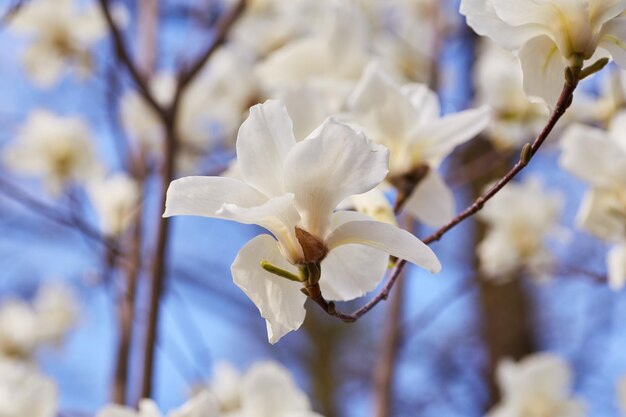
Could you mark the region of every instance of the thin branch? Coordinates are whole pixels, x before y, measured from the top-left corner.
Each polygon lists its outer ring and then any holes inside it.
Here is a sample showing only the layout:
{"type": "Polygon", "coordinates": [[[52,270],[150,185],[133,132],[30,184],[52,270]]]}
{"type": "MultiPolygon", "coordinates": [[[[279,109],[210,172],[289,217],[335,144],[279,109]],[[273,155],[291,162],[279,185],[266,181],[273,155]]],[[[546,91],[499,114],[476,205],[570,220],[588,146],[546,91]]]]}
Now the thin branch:
{"type": "MultiPolygon", "coordinates": [[[[485,203],[492,198],[521,171],[525,168],[542,145],[571,104],[574,91],[578,85],[580,69],[567,68],[566,74],[568,74],[555,108],[549,120],[532,144],[527,144],[523,149],[519,160],[508,172],[487,191],[479,197],[469,206],[448,223],[423,240],[424,243],[429,244],[440,240],[445,234],[456,226],[482,209],[485,203]]],[[[383,300],[387,299],[391,290],[399,278],[406,264],[406,260],[401,260],[397,264],[391,274],[389,279],[380,292],[365,305],[351,314],[344,313],[337,310],[333,302],[328,302],[319,296],[315,301],[325,311],[330,315],[334,316],[346,322],[354,322],[368,312],[383,300]]]]}

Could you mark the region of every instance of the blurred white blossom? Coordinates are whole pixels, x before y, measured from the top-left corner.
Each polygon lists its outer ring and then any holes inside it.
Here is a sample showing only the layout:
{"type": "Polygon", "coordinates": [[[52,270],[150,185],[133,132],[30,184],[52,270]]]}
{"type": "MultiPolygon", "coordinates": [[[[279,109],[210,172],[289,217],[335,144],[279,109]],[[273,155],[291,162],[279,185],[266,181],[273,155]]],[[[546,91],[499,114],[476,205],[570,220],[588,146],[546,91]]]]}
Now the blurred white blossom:
{"type": "Polygon", "coordinates": [[[112,236],[119,236],[126,230],[138,208],[140,200],[140,193],[138,183],[125,173],[117,173],[106,178],[93,181],[88,186],[88,192],[91,200],[96,210],[105,234],[112,236]]]}
{"type": "Polygon", "coordinates": [[[548,110],[546,106],[540,103],[534,103],[529,100],[523,88],[521,67],[519,62],[513,54],[491,42],[485,42],[476,63],[475,81],[478,101],[489,106],[492,110],[491,122],[488,128],[488,136],[497,148],[504,150],[514,149],[533,139],[540,132],[548,118],[548,110]]]}
{"type": "MultiPolygon", "coordinates": [[[[166,417],[221,417],[218,411],[216,402],[212,395],[208,393],[203,393],[193,398],[179,408],[168,413],[166,417]]],[[[114,404],[110,404],[102,408],[96,415],[96,417],[162,417],[163,415],[154,401],[149,399],[144,399],[139,402],[139,406],[138,410],[128,407],[114,404]]]]}
{"type": "Polygon", "coordinates": [[[509,360],[502,361],[498,366],[496,375],[502,398],[500,402],[485,417],[584,417],[585,411],[583,403],[571,395],[572,376],[568,365],[560,357],[547,353],[539,353],[527,357],[516,363],[509,360]]]}
{"type": "Polygon", "coordinates": [[[551,108],[555,105],[564,82],[564,69],[578,60],[588,61],[591,65],[601,57],[612,56],[618,65],[626,70],[626,2],[619,0],[530,0],[526,1],[512,0],[461,0],[461,13],[467,17],[467,23],[479,34],[490,37],[493,41],[510,50],[517,51],[523,69],[525,90],[529,95],[542,98],[551,108]]]}
{"type": "Polygon", "coordinates": [[[50,87],[62,76],[66,67],[70,67],[83,77],[92,70],[92,57],[89,49],[107,33],[106,25],[98,7],[95,3],[83,8],[76,0],[29,0],[10,22],[9,28],[15,32],[31,38],[23,57],[24,64],[28,74],[32,77],[36,84],[42,87],[50,87]]]}
{"type": "Polygon", "coordinates": [[[393,184],[404,183],[405,178],[416,176],[419,171],[423,173],[416,183],[410,184],[409,190],[398,190],[406,194],[407,200],[404,208],[419,220],[430,225],[439,226],[449,221],[455,214],[453,194],[441,177],[437,170],[441,162],[459,145],[471,139],[486,127],[489,122],[489,109],[485,107],[468,110],[442,117],[438,97],[423,84],[400,85],[376,63],[372,63],[366,69],[348,104],[349,118],[362,126],[369,137],[387,147],[390,153],[388,181],[393,184]]]}
{"type": "Polygon", "coordinates": [[[537,180],[532,179],[519,183],[510,183],[494,196],[477,215],[488,225],[487,233],[477,249],[481,270],[491,279],[502,281],[510,279],[512,273],[523,267],[536,278],[544,279],[553,260],[552,256],[546,245],[546,238],[551,235],[555,236],[558,230],[556,226],[562,207],[562,200],[559,194],[546,191],[537,180]]]}
{"type": "Polygon", "coordinates": [[[304,319],[306,295],[301,292],[302,284],[266,271],[260,264],[267,262],[287,272],[298,282],[302,265],[321,264],[321,279],[319,283],[323,295],[330,300],[350,300],[374,289],[380,281],[387,267],[388,253],[437,272],[441,266],[431,249],[409,233],[386,223],[378,222],[356,212],[342,211],[332,212],[345,198],[371,190],[383,180],[387,173],[387,149],[369,142],[363,134],[331,118],[305,139],[296,143],[291,121],[283,104],[271,100],[250,109],[250,115],[240,128],[237,143],[237,156],[243,181],[222,177],[187,177],[172,182],[168,191],[165,215],[194,215],[227,219],[246,224],[256,224],[270,231],[273,236],[263,234],[253,239],[241,249],[231,268],[235,282],[254,302],[267,322],[269,339],[273,344],[288,332],[299,328],[304,319]]]}
{"type": "Polygon", "coordinates": [[[32,364],[5,358],[0,358],[0,417],[55,417],[57,410],[57,389],[53,381],[39,373],[32,364]]]}
{"type": "Polygon", "coordinates": [[[87,125],[80,118],[57,116],[45,110],[33,110],[19,130],[15,141],[5,149],[4,161],[7,166],[18,173],[37,178],[42,180],[46,188],[52,195],[57,196],[71,183],[81,184],[98,174],[100,168],[94,154],[91,136],[87,125]]]}
{"type": "Polygon", "coordinates": [[[580,125],[573,125],[565,133],[561,141],[563,152],[559,161],[562,167],[587,182],[591,187],[585,195],[577,217],[577,223],[579,227],[614,245],[607,257],[609,283],[613,289],[622,288],[626,282],[626,112],[622,112],[612,120],[608,130],[580,125]]]}

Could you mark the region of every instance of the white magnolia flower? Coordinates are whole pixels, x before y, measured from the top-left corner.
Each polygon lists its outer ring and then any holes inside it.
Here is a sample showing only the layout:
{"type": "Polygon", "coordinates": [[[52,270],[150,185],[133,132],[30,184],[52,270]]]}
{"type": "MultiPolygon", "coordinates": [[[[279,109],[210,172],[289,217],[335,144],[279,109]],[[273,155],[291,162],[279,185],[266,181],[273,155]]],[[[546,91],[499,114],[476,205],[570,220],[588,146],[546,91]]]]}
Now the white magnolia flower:
{"type": "Polygon", "coordinates": [[[22,174],[41,178],[49,192],[56,196],[62,192],[63,188],[73,182],[82,184],[98,172],[98,165],[94,155],[89,130],[82,120],[75,118],[56,116],[44,110],[34,110],[19,131],[15,142],[6,149],[4,157],[5,163],[13,170],[22,174]]]}
{"type": "Polygon", "coordinates": [[[59,282],[54,282],[44,284],[39,288],[32,305],[33,310],[37,318],[38,334],[38,339],[39,343],[49,343],[56,344],[60,343],[67,333],[77,324],[80,307],[76,296],[70,287],[59,282]]]}
{"type": "Polygon", "coordinates": [[[128,227],[138,207],[140,200],[140,191],[137,183],[129,176],[123,173],[118,173],[107,178],[92,182],[88,187],[88,192],[91,200],[101,221],[102,228],[107,235],[118,236],[122,234],[128,227]]]}
{"type": "Polygon", "coordinates": [[[497,148],[505,150],[513,149],[533,139],[543,127],[548,117],[548,110],[546,106],[540,103],[534,103],[529,100],[523,88],[521,67],[519,62],[513,54],[491,42],[485,43],[476,64],[475,79],[478,101],[489,106],[492,110],[491,122],[488,128],[489,138],[497,148]]]}
{"type": "MultiPolygon", "coordinates": [[[[222,417],[218,411],[216,402],[211,394],[204,392],[193,398],[179,408],[168,413],[167,417],[222,417]]],[[[163,415],[154,401],[148,399],[144,399],[139,402],[139,410],[128,407],[112,404],[107,405],[96,414],[96,417],[162,417],[163,415]]]]}
{"type": "Polygon", "coordinates": [[[39,336],[38,317],[29,304],[24,301],[17,299],[5,299],[0,306],[0,356],[20,358],[30,358],[32,355],[39,341],[39,336]]]}
{"type": "Polygon", "coordinates": [[[287,370],[279,364],[274,362],[260,362],[255,364],[242,375],[230,365],[222,363],[216,365],[216,372],[212,382],[205,392],[211,392],[218,401],[221,417],[321,417],[320,415],[312,411],[310,402],[307,396],[297,385],[287,370]]]}
{"type": "Polygon", "coordinates": [[[471,139],[486,127],[489,121],[489,109],[484,107],[441,117],[438,96],[422,84],[411,84],[401,87],[376,63],[372,63],[366,69],[360,82],[348,102],[348,107],[351,112],[350,117],[363,128],[372,139],[386,146],[390,153],[390,173],[387,180],[403,189],[404,184],[419,173],[422,178],[411,183],[408,190],[398,190],[408,196],[405,207],[416,218],[430,225],[437,226],[444,224],[454,216],[454,201],[452,193],[437,171],[438,166],[456,146],[471,139]]]}
{"type": "Polygon", "coordinates": [[[493,41],[510,50],[517,51],[523,68],[525,90],[529,95],[542,98],[551,106],[555,105],[564,82],[564,70],[571,63],[581,60],[593,63],[598,57],[609,55],[622,67],[626,69],[626,18],[623,13],[626,9],[626,1],[621,0],[461,0],[461,13],[467,17],[467,22],[477,33],[490,37],[493,41]]]}
{"type": "Polygon", "coordinates": [[[0,358],[0,417],[55,417],[57,410],[57,390],[53,381],[40,374],[29,363],[0,358]]]}
{"type": "Polygon", "coordinates": [[[626,218],[626,112],[623,112],[612,121],[608,131],[582,125],[574,125],[566,131],[562,139],[563,152],[560,161],[562,167],[589,183],[591,187],[584,197],[577,218],[578,226],[600,238],[616,245],[609,253],[607,258],[610,286],[616,289],[623,287],[626,281],[626,218]]]}
{"type": "Polygon", "coordinates": [[[556,224],[562,208],[562,200],[558,194],[546,192],[538,181],[528,180],[522,183],[510,183],[487,203],[477,216],[489,225],[486,235],[477,248],[481,269],[490,279],[505,280],[519,268],[524,267],[537,278],[545,278],[546,269],[552,262],[552,257],[545,244],[546,237],[556,231],[556,224]]]}
{"type": "Polygon", "coordinates": [[[570,115],[572,119],[582,123],[591,124],[598,124],[603,127],[608,127],[614,117],[626,108],[626,71],[616,70],[610,72],[600,79],[599,91],[597,95],[592,95],[578,90],[571,107],[568,111],[565,116],[570,115]]]}
{"type": "Polygon", "coordinates": [[[75,0],[33,0],[28,2],[12,20],[9,26],[14,32],[30,37],[32,41],[26,50],[23,59],[27,72],[40,87],[48,87],[54,84],[62,75],[66,66],[71,66],[78,71],[79,75],[85,75],[90,71],[92,66],[89,48],[96,42],[105,36],[107,32],[105,21],[96,3],[81,9],[75,0]]]}
{"type": "Polygon", "coordinates": [[[323,296],[329,300],[351,300],[375,289],[387,267],[387,253],[409,261],[432,271],[439,271],[440,264],[431,250],[411,234],[388,224],[374,221],[359,213],[343,211],[333,212],[339,203],[349,196],[366,192],[378,185],[386,177],[388,152],[382,146],[373,144],[361,133],[331,118],[302,142],[296,142],[290,118],[281,102],[271,101],[250,108],[250,115],[240,128],[237,143],[237,156],[243,181],[222,177],[187,177],[172,182],[168,191],[164,216],[181,215],[195,215],[233,220],[245,224],[256,224],[268,230],[273,236],[263,234],[253,239],[241,249],[231,268],[235,282],[254,302],[267,322],[269,339],[273,344],[288,332],[299,328],[304,319],[306,295],[301,292],[302,285],[269,272],[260,266],[266,262],[296,276],[300,275],[299,267],[321,263],[321,279],[319,283],[323,296]]]}

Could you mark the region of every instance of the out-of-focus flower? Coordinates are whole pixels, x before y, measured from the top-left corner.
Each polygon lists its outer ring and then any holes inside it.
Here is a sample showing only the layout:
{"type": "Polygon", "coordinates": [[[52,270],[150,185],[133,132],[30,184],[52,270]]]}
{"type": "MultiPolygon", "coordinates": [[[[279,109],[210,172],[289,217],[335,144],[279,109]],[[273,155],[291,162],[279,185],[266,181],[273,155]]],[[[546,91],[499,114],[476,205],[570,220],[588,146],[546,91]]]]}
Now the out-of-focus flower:
{"type": "Polygon", "coordinates": [[[99,217],[101,222],[102,228],[107,235],[114,236],[119,236],[127,229],[138,207],[140,201],[139,188],[137,183],[129,175],[122,173],[118,173],[104,179],[97,180],[89,184],[88,189],[89,195],[99,217]]]}
{"type": "Polygon", "coordinates": [[[216,374],[208,389],[215,397],[219,405],[220,417],[321,417],[320,415],[312,411],[310,402],[305,393],[299,389],[295,382],[286,369],[277,363],[271,362],[261,362],[253,365],[244,375],[240,375],[237,370],[227,364],[219,364],[216,368],[216,374]]]}
{"type": "MultiPolygon", "coordinates": [[[[218,411],[216,402],[211,394],[204,392],[193,398],[179,408],[168,413],[167,417],[221,417],[218,411]]],[[[163,415],[159,410],[158,405],[152,400],[144,399],[140,401],[138,410],[128,407],[112,404],[107,405],[96,414],[96,417],[162,417],[163,415]]]]}
{"type": "Polygon", "coordinates": [[[562,167],[590,184],[591,188],[585,195],[577,217],[577,226],[616,246],[607,254],[609,285],[615,289],[622,288],[626,282],[626,115],[624,111],[613,119],[608,131],[582,125],[574,125],[567,130],[561,140],[563,151],[560,161],[562,167]]]}
{"type": "Polygon", "coordinates": [[[523,267],[536,278],[544,278],[548,268],[552,261],[552,257],[545,244],[546,237],[556,232],[556,224],[562,208],[562,200],[559,194],[546,192],[538,181],[533,179],[520,183],[510,183],[487,203],[477,216],[488,225],[487,234],[477,248],[481,270],[491,279],[502,281],[510,278],[510,274],[523,267]]]}
{"type": "Polygon", "coordinates": [[[27,360],[31,358],[37,348],[45,344],[58,344],[69,330],[74,326],[77,320],[78,306],[76,299],[70,289],[58,283],[42,285],[38,291],[32,305],[22,300],[16,299],[5,299],[0,306],[0,356],[27,360]]]}
{"type": "Polygon", "coordinates": [[[57,197],[69,183],[84,183],[98,173],[99,166],[95,158],[88,128],[80,119],[67,117],[60,117],[43,110],[33,110],[19,131],[16,141],[5,150],[4,159],[6,165],[13,170],[21,174],[37,177],[41,179],[50,193],[57,197]]]}
{"type": "Polygon", "coordinates": [[[389,175],[387,180],[396,186],[407,197],[405,209],[422,222],[435,226],[443,225],[454,216],[454,202],[452,193],[437,171],[439,165],[453,150],[456,146],[471,139],[486,127],[489,122],[489,109],[484,107],[441,117],[438,97],[424,85],[419,84],[399,85],[376,63],[372,63],[366,69],[360,82],[349,100],[350,119],[358,123],[373,140],[386,146],[390,150],[389,175]],[[415,182],[410,180],[414,177],[418,177],[415,182]]]}
{"type": "MultiPolygon", "coordinates": [[[[228,145],[243,117],[244,112],[256,95],[256,84],[252,72],[250,58],[242,48],[223,48],[216,53],[207,69],[187,88],[181,99],[177,122],[177,132],[180,143],[177,163],[178,171],[192,172],[200,158],[217,143],[224,143],[228,145]]],[[[122,98],[120,106],[120,117],[126,132],[145,151],[155,153],[161,152],[165,137],[163,126],[156,113],[137,91],[129,91],[122,98]]],[[[176,78],[170,74],[163,73],[155,75],[150,83],[150,87],[157,101],[163,106],[168,106],[174,98],[176,86],[176,78]]]]}
{"type": "Polygon", "coordinates": [[[539,353],[527,357],[516,363],[509,360],[504,360],[498,365],[497,374],[497,381],[501,391],[502,399],[486,416],[490,417],[581,417],[585,415],[583,402],[571,396],[571,372],[568,365],[560,358],[554,355],[546,353],[539,353]]]}
{"type": "Polygon", "coordinates": [[[551,108],[555,105],[564,82],[564,70],[569,64],[579,65],[579,61],[588,61],[594,64],[598,58],[609,55],[623,68],[626,69],[626,18],[623,13],[626,9],[626,2],[619,0],[530,0],[526,1],[512,0],[461,0],[461,13],[467,17],[468,24],[478,33],[489,37],[495,42],[508,49],[519,52],[518,56],[522,64],[524,76],[524,88],[529,95],[543,98],[551,108]]]}
{"type": "Polygon", "coordinates": [[[571,115],[573,120],[583,123],[594,124],[598,124],[603,127],[607,128],[610,124],[613,118],[626,109],[626,71],[616,70],[610,72],[600,80],[599,91],[597,96],[583,93],[585,92],[578,90],[572,105],[565,116],[571,115]]]}
{"type": "Polygon", "coordinates": [[[531,102],[524,91],[522,81],[522,72],[519,62],[513,54],[491,42],[485,43],[476,64],[475,81],[477,91],[478,101],[489,106],[492,110],[491,122],[488,128],[488,137],[498,149],[505,150],[513,149],[533,139],[543,127],[548,117],[548,109],[544,104],[531,102]]]}
{"type": "Polygon", "coordinates": [[[96,4],[81,8],[75,0],[31,0],[25,5],[10,23],[10,29],[17,33],[30,37],[32,41],[26,50],[23,58],[27,72],[40,87],[50,87],[61,77],[66,67],[70,66],[83,76],[90,72],[92,65],[91,55],[89,49],[93,44],[105,36],[107,31],[105,21],[96,4]]]}
{"type": "Polygon", "coordinates": [[[4,417],[55,417],[57,410],[57,390],[53,381],[42,375],[30,364],[5,358],[0,358],[0,415],[4,417]]]}
{"type": "Polygon", "coordinates": [[[620,409],[622,413],[622,415],[626,415],[626,378],[621,378],[618,382],[616,387],[617,401],[620,409]]]}
{"type": "Polygon", "coordinates": [[[345,198],[371,190],[386,177],[388,153],[384,147],[372,143],[361,133],[331,118],[305,139],[297,144],[286,108],[278,101],[270,101],[250,108],[250,115],[240,128],[237,143],[237,156],[243,181],[222,177],[188,177],[173,181],[168,190],[165,215],[194,215],[227,219],[246,224],[256,224],[270,231],[274,237],[264,234],[253,239],[241,249],[231,268],[235,282],[254,302],[267,322],[269,339],[273,344],[288,332],[299,328],[304,319],[306,295],[300,291],[304,282],[317,289],[317,283],[303,277],[299,268],[317,265],[321,268],[319,287],[328,300],[351,300],[375,289],[387,267],[387,253],[437,272],[441,266],[431,249],[409,233],[386,223],[374,221],[360,213],[334,210],[345,198]],[[262,265],[271,265],[285,272],[280,276],[265,269],[262,265]]]}

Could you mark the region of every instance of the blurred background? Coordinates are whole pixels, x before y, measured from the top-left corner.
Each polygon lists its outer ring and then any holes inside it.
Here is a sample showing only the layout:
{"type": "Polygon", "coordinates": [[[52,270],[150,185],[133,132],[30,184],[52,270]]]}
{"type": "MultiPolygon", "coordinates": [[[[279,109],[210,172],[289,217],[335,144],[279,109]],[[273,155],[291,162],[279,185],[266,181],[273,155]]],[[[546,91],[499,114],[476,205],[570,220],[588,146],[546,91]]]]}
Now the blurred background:
{"type": "MultiPolygon", "coordinates": [[[[344,111],[345,93],[355,86],[367,61],[381,61],[401,84],[424,83],[439,94],[444,115],[487,103],[494,108],[492,124],[476,138],[457,148],[439,167],[461,209],[509,168],[546,119],[548,110],[514,102],[521,87],[516,62],[467,28],[457,0],[249,1],[244,11],[236,1],[196,0],[1,0],[0,17],[0,255],[3,267],[0,282],[2,304],[20,300],[31,306],[43,285],[62,283],[74,295],[62,306],[74,311],[58,340],[8,354],[30,356],[58,385],[61,416],[88,416],[111,400],[119,372],[126,374],[125,396],[130,403],[140,397],[155,269],[162,268],[162,288],[155,346],[152,395],[164,411],[181,404],[196,387],[211,381],[216,363],[226,361],[243,370],[259,360],[273,359],[288,368],[311,399],[315,410],[327,417],[375,416],[482,416],[500,397],[493,371],[501,358],[519,359],[538,351],[554,351],[571,365],[573,391],[586,402],[589,416],[619,416],[614,384],[626,371],[625,296],[605,285],[607,243],[576,227],[576,214],[588,185],[559,166],[559,137],[568,124],[584,123],[604,129],[624,105],[622,75],[612,65],[582,85],[572,110],[519,180],[539,181],[544,192],[559,196],[552,234],[541,238],[541,251],[551,255],[550,267],[532,272],[521,259],[513,268],[485,272],[476,249],[492,226],[487,217],[469,219],[432,246],[444,268],[437,276],[410,266],[390,298],[352,325],[328,316],[310,301],[304,327],[270,346],[263,321],[253,303],[231,282],[230,265],[241,247],[262,229],[209,218],[175,217],[166,226],[161,218],[163,185],[184,175],[221,175],[234,157],[235,134],[250,105],[280,97],[305,114],[321,112],[323,117],[344,111]],[[128,341],[127,365],[120,371],[120,352],[128,341]],[[158,114],[157,108],[168,108],[179,99],[176,114],[158,114]],[[293,51],[303,40],[323,46],[293,51]],[[509,88],[500,103],[491,90],[509,88]],[[169,146],[168,135],[176,135],[177,147],[169,146]],[[189,76],[179,97],[174,91],[189,76]],[[157,104],[150,105],[146,90],[157,104]]],[[[0,303],[0,345],[7,346],[22,318],[4,312],[0,303]]],[[[434,228],[415,223],[416,236],[427,236],[434,228]]],[[[367,302],[362,299],[340,305],[350,311],[367,302]]]]}

